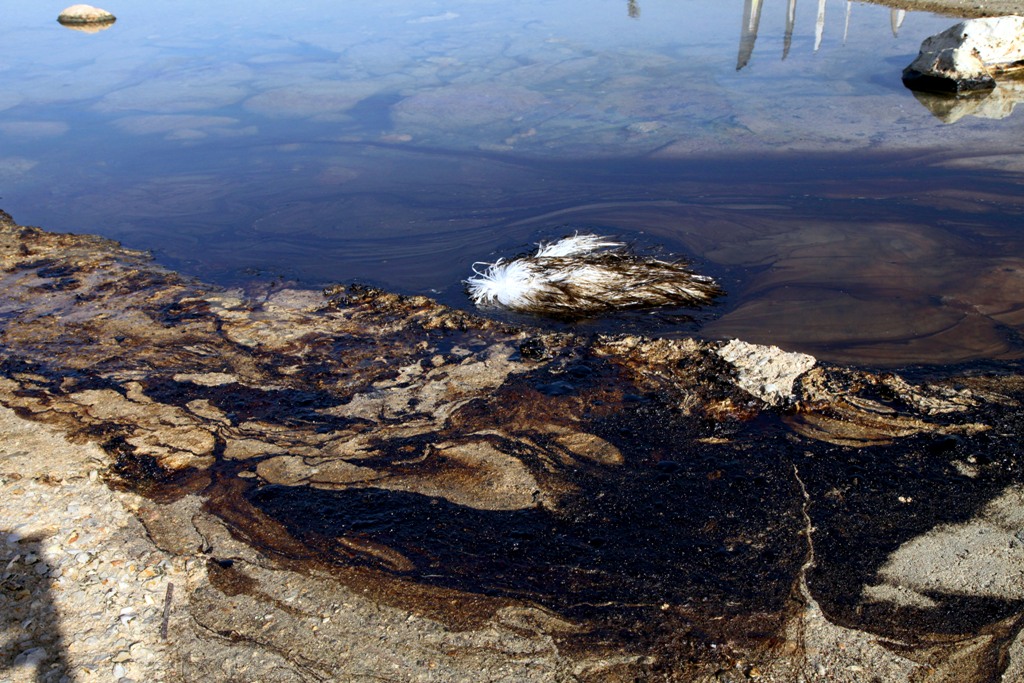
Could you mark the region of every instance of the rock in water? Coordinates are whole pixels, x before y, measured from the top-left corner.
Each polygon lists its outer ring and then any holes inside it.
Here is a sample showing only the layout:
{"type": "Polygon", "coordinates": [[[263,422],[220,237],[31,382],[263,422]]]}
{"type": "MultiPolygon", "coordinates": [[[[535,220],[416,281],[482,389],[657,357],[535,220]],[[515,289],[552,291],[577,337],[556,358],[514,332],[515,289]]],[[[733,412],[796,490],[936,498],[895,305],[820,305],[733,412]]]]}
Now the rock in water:
{"type": "Polygon", "coordinates": [[[733,339],[718,350],[718,355],[731,364],[736,370],[736,382],[738,386],[754,396],[773,406],[783,405],[793,399],[794,384],[799,377],[815,366],[817,360],[812,356],[804,353],[786,352],[775,346],[767,346],[747,343],[737,339],[733,339]]]}
{"type": "Polygon", "coordinates": [[[58,17],[58,22],[65,25],[110,24],[116,20],[116,17],[108,11],[85,4],[75,4],[63,10],[58,17]]]}
{"type": "Polygon", "coordinates": [[[913,90],[918,90],[959,94],[973,91],[993,89],[996,75],[1021,68],[1024,63],[1024,16],[1003,16],[964,21],[923,41],[918,57],[903,72],[902,78],[905,86],[913,90]]]}
{"type": "Polygon", "coordinates": [[[465,281],[471,299],[479,307],[500,307],[519,312],[573,318],[619,310],[668,306],[695,306],[708,304],[722,292],[712,278],[693,273],[683,261],[664,261],[634,254],[622,243],[595,235],[578,233],[554,242],[539,244],[536,253],[490,263],[474,264],[474,276],[465,281]],[[484,270],[477,270],[476,265],[485,265],[484,270]]]}

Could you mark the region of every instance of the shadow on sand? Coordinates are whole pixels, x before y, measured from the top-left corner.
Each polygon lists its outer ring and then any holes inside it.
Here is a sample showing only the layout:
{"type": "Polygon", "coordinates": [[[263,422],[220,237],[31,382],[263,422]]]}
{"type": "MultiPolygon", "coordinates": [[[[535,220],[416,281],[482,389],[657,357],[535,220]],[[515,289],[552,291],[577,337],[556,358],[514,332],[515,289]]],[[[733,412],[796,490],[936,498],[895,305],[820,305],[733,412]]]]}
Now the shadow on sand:
{"type": "Polygon", "coordinates": [[[13,681],[34,681],[52,683],[71,680],[64,654],[64,641],[59,622],[59,615],[51,593],[51,569],[44,557],[42,549],[44,537],[33,535],[18,539],[16,533],[8,529],[0,529],[0,619],[0,682],[13,681]]]}

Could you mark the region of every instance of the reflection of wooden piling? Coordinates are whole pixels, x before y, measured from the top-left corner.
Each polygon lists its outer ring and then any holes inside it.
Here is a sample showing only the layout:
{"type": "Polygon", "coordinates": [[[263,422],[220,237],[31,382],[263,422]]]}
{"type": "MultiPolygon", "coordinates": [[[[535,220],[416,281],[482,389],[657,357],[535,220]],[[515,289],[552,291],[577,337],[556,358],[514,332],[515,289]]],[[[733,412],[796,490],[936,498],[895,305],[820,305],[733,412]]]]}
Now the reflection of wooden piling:
{"type": "Polygon", "coordinates": [[[628,0],[627,11],[629,18],[639,18],[640,14],[640,8],[637,0],[628,0]]]}
{"type": "Polygon", "coordinates": [[[740,44],[736,70],[742,69],[750,60],[757,36],[761,9],[761,0],[745,0],[740,44]]]}
{"type": "Polygon", "coordinates": [[[825,17],[825,8],[826,0],[819,0],[818,9],[815,27],[815,35],[814,52],[818,51],[822,40],[825,17]]]}
{"type": "Polygon", "coordinates": [[[792,37],[795,24],[796,0],[788,0],[786,19],[786,23],[784,39],[783,54],[782,59],[785,60],[791,47],[792,37]]]}
{"type": "Polygon", "coordinates": [[[845,46],[847,39],[850,20],[852,4],[853,4],[852,0],[847,0],[844,27],[842,44],[845,46]]]}
{"type": "MultiPolygon", "coordinates": [[[[747,65],[751,58],[757,36],[760,18],[762,0],[745,0],[741,36],[737,66],[737,71],[747,65]]],[[[787,0],[787,4],[782,59],[785,60],[790,52],[795,25],[797,0],[787,0]]],[[[827,0],[818,0],[814,37],[814,53],[819,51],[823,38],[825,22],[825,13],[827,0]]],[[[906,10],[892,9],[890,17],[893,35],[898,38],[898,32],[906,16],[906,10]]],[[[847,43],[854,0],[846,0],[846,6],[842,40],[843,45],[847,43]]]]}
{"type": "Polygon", "coordinates": [[[898,38],[898,33],[906,15],[906,10],[892,9],[890,15],[890,22],[893,36],[898,38]]]}

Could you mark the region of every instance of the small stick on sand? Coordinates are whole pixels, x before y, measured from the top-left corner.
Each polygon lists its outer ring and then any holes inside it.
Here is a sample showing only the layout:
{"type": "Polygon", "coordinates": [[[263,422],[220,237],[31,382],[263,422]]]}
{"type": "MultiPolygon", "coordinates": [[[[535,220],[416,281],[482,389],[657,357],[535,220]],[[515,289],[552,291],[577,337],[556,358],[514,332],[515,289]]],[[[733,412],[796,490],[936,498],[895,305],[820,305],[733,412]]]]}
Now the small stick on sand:
{"type": "Polygon", "coordinates": [[[163,617],[160,631],[161,639],[165,641],[168,637],[168,628],[174,587],[173,583],[168,582],[164,603],[163,612],[163,617]]]}

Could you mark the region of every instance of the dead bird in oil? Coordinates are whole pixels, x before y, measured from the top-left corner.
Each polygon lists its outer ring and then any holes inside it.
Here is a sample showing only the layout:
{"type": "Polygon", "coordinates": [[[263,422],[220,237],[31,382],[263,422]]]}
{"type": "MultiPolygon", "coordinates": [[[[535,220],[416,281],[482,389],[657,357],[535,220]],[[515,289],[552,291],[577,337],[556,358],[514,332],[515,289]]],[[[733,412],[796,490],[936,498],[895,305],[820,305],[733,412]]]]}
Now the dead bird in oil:
{"type": "Polygon", "coordinates": [[[570,318],[576,318],[618,310],[672,306],[696,306],[709,304],[723,292],[712,278],[695,274],[683,260],[665,261],[635,254],[626,244],[595,235],[578,233],[550,243],[539,243],[536,253],[490,263],[478,262],[473,265],[474,275],[465,281],[470,298],[478,307],[502,307],[518,312],[570,318]]]}

